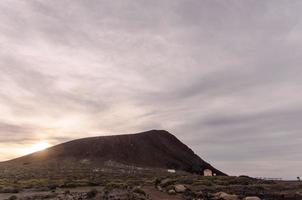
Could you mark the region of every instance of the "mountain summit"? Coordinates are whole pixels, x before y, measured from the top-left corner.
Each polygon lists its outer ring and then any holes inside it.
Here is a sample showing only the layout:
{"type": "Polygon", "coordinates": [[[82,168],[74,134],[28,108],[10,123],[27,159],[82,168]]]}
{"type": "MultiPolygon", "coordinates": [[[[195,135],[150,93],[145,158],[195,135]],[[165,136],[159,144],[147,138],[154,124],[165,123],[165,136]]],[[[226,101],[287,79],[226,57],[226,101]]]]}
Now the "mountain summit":
{"type": "Polygon", "coordinates": [[[67,160],[71,160],[77,162],[81,162],[85,161],[94,166],[100,166],[108,161],[118,163],[129,166],[134,166],[146,168],[157,168],[181,170],[193,173],[198,173],[203,174],[203,171],[207,169],[210,170],[217,175],[225,175],[224,173],[214,168],[208,163],[204,161],[187,146],[184,144],[173,135],[166,131],[162,130],[152,130],[150,131],[133,134],[106,136],[94,137],[79,139],[57,145],[40,152],[38,152],[9,161],[5,162],[8,164],[20,165],[35,165],[35,164],[51,162],[62,163],[67,160]]]}

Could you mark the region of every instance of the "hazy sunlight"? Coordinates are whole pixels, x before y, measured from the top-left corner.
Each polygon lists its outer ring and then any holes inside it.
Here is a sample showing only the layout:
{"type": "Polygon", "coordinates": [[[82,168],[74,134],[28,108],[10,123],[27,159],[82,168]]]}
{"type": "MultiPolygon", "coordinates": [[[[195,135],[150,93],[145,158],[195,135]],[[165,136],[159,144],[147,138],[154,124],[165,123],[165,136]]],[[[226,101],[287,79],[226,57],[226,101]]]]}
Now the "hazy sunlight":
{"type": "Polygon", "coordinates": [[[48,142],[44,141],[42,141],[34,144],[30,147],[25,150],[25,154],[29,154],[39,151],[41,151],[51,146],[48,142]]]}

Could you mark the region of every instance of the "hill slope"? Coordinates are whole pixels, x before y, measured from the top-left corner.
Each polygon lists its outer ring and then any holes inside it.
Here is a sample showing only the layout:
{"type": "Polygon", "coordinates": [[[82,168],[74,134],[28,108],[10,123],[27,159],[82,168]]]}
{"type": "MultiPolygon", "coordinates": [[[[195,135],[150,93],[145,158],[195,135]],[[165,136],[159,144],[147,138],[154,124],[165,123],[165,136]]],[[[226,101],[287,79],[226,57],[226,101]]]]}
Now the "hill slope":
{"type": "Polygon", "coordinates": [[[200,173],[206,168],[211,170],[218,175],[225,175],[225,174],[216,169],[196,155],[193,151],[171,134],[169,132],[161,130],[152,130],[150,131],[135,134],[108,136],[94,137],[75,140],[58,145],[45,150],[2,163],[0,164],[9,164],[14,166],[28,164],[33,165],[48,162],[52,162],[63,163],[64,160],[72,160],[78,162],[85,160],[95,166],[100,166],[106,162],[112,161],[126,165],[132,165],[140,167],[157,168],[162,168],[182,170],[190,172],[200,173]]]}

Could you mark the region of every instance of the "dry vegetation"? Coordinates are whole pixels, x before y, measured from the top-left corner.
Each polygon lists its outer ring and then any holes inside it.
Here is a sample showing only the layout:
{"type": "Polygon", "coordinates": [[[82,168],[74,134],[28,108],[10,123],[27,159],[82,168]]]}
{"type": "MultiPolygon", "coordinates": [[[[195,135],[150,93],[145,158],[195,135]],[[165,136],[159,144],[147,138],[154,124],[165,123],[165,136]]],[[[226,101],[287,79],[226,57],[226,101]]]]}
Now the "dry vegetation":
{"type": "Polygon", "coordinates": [[[268,181],[255,179],[244,176],[240,177],[229,177],[225,176],[215,177],[205,177],[184,172],[168,173],[164,170],[157,169],[157,170],[115,166],[105,167],[92,170],[84,165],[80,164],[76,167],[74,164],[72,169],[70,168],[59,169],[54,167],[47,170],[34,169],[25,165],[19,169],[8,169],[8,166],[0,171],[0,193],[7,193],[2,198],[21,199],[67,199],[67,195],[75,199],[156,199],[160,198],[177,199],[215,199],[215,193],[220,192],[225,192],[229,194],[236,194],[239,200],[247,196],[257,196],[262,199],[273,200],[283,199],[302,200],[302,184],[298,182],[272,181],[268,181]],[[186,190],[179,192],[175,191],[178,185],[184,186],[186,190]],[[85,188],[84,192],[78,188],[85,188]]]}

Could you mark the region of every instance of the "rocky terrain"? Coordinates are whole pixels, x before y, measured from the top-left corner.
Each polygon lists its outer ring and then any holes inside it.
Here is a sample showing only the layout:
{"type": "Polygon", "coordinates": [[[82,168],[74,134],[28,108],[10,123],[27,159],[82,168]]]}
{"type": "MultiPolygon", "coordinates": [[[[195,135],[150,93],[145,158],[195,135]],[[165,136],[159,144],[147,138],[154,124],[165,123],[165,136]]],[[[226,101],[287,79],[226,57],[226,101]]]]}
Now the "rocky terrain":
{"type": "Polygon", "coordinates": [[[302,183],[291,181],[271,181],[255,179],[245,176],[236,177],[226,176],[207,177],[191,174],[184,172],[169,173],[165,172],[133,172],[109,174],[103,176],[98,183],[88,177],[84,179],[65,180],[35,179],[24,181],[20,181],[16,180],[13,182],[2,180],[0,188],[0,199],[4,199],[11,200],[15,199],[24,200],[39,200],[43,199],[56,200],[70,199],[79,200],[103,200],[110,199],[114,200],[123,199],[143,200],[152,199],[178,200],[182,199],[187,200],[199,199],[208,200],[281,200],[285,199],[290,200],[302,200],[302,183]]]}

